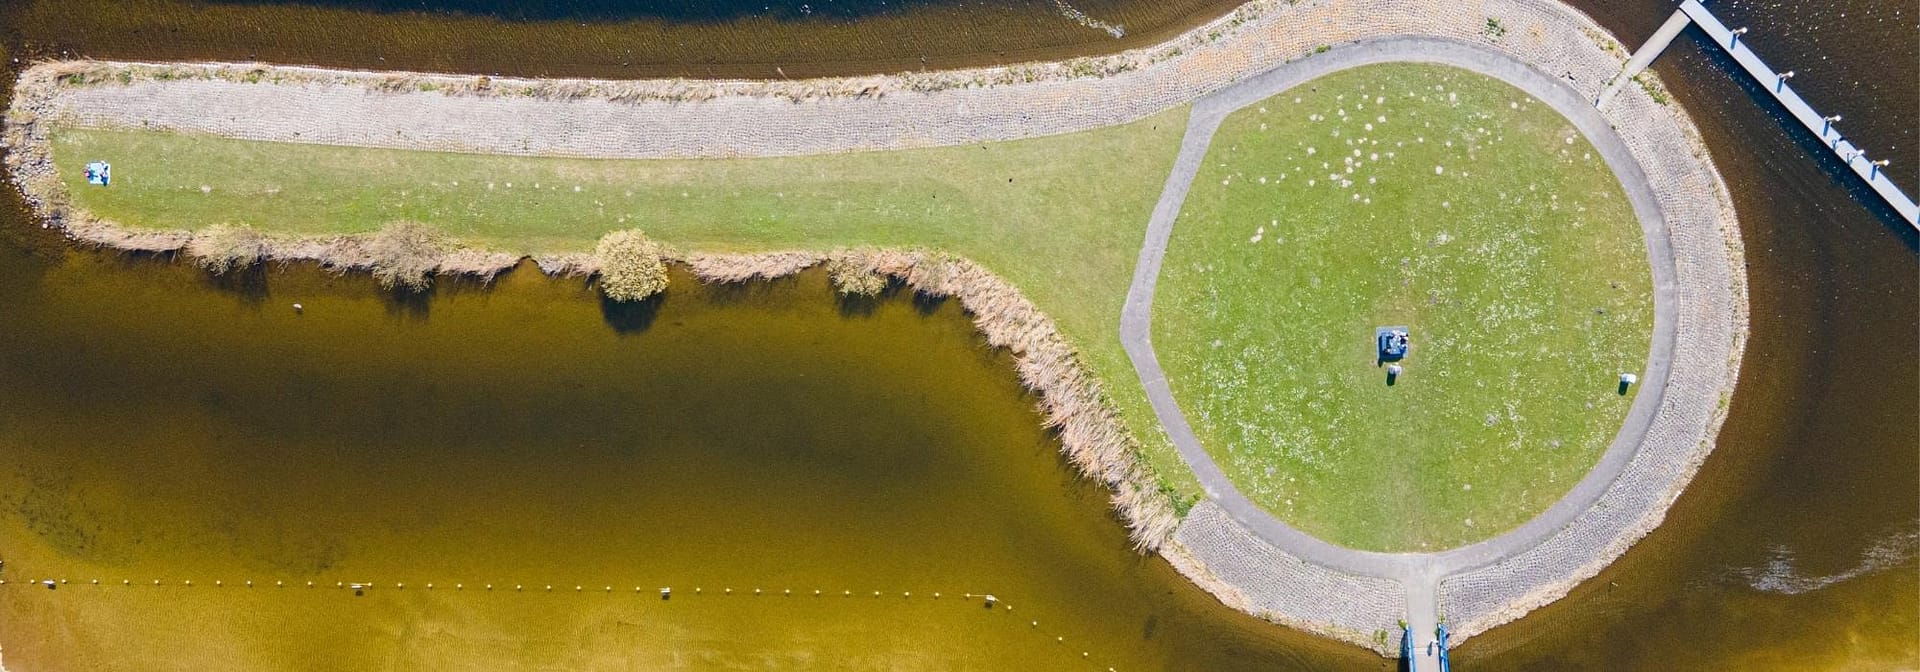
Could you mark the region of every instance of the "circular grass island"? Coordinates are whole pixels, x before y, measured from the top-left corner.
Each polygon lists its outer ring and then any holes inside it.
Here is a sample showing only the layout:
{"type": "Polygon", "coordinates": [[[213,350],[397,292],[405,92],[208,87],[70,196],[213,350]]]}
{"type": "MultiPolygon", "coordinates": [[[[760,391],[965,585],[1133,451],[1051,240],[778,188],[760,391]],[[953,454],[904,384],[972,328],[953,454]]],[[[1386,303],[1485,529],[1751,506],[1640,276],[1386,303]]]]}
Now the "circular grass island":
{"type": "Polygon", "coordinates": [[[1154,303],[1153,340],[1175,394],[1206,450],[1249,499],[1286,523],[1335,545],[1371,551],[1437,551],[1492,538],[1529,520],[1562,497],[1593,467],[1620,428],[1634,397],[1618,381],[1646,366],[1653,322],[1651,273],[1640,228],[1621,184],[1586,138],[1550,106],[1497,79],[1446,66],[1399,63],[1356,67],[1306,83],[1230,114],[1217,131],[1173,230],[1154,303]],[[1376,346],[1376,327],[1406,327],[1412,344],[1392,381],[1376,346]]]}

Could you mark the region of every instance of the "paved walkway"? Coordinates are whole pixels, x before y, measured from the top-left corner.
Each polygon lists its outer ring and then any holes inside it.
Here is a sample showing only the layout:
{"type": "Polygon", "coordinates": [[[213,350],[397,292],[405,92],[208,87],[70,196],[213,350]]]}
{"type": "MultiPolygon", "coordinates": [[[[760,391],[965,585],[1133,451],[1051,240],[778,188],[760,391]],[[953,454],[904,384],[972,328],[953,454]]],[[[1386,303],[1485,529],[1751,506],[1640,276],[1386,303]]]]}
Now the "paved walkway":
{"type": "Polygon", "coordinates": [[[1347,45],[1274,69],[1196,101],[1180,151],[1152,217],[1122,317],[1121,338],[1163,426],[1214,502],[1264,541],[1299,558],[1337,570],[1397,580],[1406,586],[1407,618],[1423,658],[1437,619],[1437,588],[1444,575],[1494,563],[1537,546],[1595,503],[1616,479],[1637,450],[1663,400],[1675,340],[1674,261],[1663,218],[1651,184],[1622,139],[1581,92],[1511,56],[1484,47],[1441,38],[1394,37],[1347,45]],[[1218,126],[1230,113],[1305,82],[1343,69],[1386,62],[1428,62],[1463,68],[1505,81],[1545,102],[1570,119],[1593,144],[1619,178],[1644,229],[1656,289],[1653,346],[1640,389],[1624,425],[1595,468],[1555,505],[1520,527],[1487,541],[1438,553],[1379,553],[1342,548],[1311,536],[1270,515],[1240,492],[1201,444],[1177,404],[1151,345],[1151,307],[1158,274],[1181,206],[1218,126]]]}

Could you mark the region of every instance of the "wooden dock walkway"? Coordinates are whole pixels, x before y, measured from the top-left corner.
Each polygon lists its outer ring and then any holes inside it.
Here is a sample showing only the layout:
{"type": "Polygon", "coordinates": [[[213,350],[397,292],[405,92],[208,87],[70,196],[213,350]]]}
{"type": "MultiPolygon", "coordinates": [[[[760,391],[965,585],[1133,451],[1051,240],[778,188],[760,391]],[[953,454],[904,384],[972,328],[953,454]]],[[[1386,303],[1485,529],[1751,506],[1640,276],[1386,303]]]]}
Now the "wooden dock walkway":
{"type": "Polygon", "coordinates": [[[1908,224],[1920,230],[1920,207],[1895,184],[1883,168],[1889,161],[1870,158],[1864,150],[1845,138],[1836,124],[1842,117],[1820,114],[1791,87],[1792,72],[1778,72],[1768,65],[1749,47],[1746,28],[1730,29],[1697,0],[1684,0],[1670,19],[1628,62],[1624,70],[1596,101],[1596,105],[1604,106],[1625,83],[1651,63],[1687,23],[1697,25],[1759,84],[1781,104],[1789,114],[1822,141],[1823,145],[1888,204],[1908,224]]]}

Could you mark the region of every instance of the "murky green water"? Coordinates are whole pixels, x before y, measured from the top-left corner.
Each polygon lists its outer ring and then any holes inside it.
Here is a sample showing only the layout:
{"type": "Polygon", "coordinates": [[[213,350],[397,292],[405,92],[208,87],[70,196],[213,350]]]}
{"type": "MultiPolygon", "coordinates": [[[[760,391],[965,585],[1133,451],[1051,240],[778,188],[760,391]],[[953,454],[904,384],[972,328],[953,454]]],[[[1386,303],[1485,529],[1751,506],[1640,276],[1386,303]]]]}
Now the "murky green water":
{"type": "MultiPolygon", "coordinates": [[[[982,349],[959,311],[898,299],[869,310],[842,310],[818,277],[712,293],[685,281],[658,311],[608,315],[583,287],[518,270],[493,287],[447,286],[425,300],[387,301],[364,280],[282,267],[250,282],[216,282],[185,266],[70,250],[26,221],[9,195],[0,241],[0,559],[0,643],[11,669],[734,669],[1381,669],[1380,658],[1228,613],[1156,560],[1131,554],[1097,487],[1071,478],[1000,355],[982,349]],[[961,605],[953,593],[995,591],[1014,612],[961,605]],[[19,585],[50,574],[72,581],[56,590],[19,585]],[[811,590],[866,592],[865,597],[814,600],[811,590]],[[362,598],[332,582],[377,582],[362,598]]],[[[1804,158],[1793,136],[1696,43],[1683,39],[1657,67],[1700,125],[1735,194],[1751,265],[1754,335],[1721,445],[1660,530],[1572,596],[1458,650],[1461,669],[1908,669],[1920,665],[1920,433],[1912,419],[1920,392],[1903,339],[1920,330],[1915,237],[1850,200],[1846,182],[1804,158]]],[[[591,25],[388,12],[364,14],[227,4],[33,2],[0,19],[10,57],[74,53],[129,58],[258,58],[351,66],[601,75],[858,72],[1103,50],[1118,42],[1059,17],[1051,4],[923,5],[816,20],[773,12],[693,21],[625,14],[591,25]]],[[[1912,8],[1864,2],[1716,4],[1730,22],[1755,25],[1754,44],[1806,54],[1834,77],[1795,82],[1885,156],[1914,141],[1912,8]],[[1841,50],[1849,40],[1870,40],[1886,49],[1841,50]]],[[[1653,30],[1672,5],[1643,0],[1582,7],[1632,44],[1653,30]]],[[[1204,19],[1210,6],[1115,1],[1076,8],[1165,14],[1162,23],[1130,18],[1129,41],[1204,19]]]]}
{"type": "Polygon", "coordinates": [[[1104,491],[1067,470],[1001,354],[983,347],[956,306],[901,297],[867,306],[839,305],[818,273],[768,285],[701,287],[686,277],[654,311],[609,313],[583,285],[519,269],[491,287],[445,286],[424,301],[392,302],[361,278],[337,278],[306,267],[276,267],[233,287],[186,266],[78,252],[43,261],[11,249],[0,277],[0,446],[0,547],[9,583],[0,590],[0,643],[13,669],[380,669],[539,668],[1158,669],[1198,660],[1210,669],[1295,669],[1329,665],[1379,667],[1376,657],[1254,622],[1218,606],[1155,558],[1136,556],[1106,510],[1104,491]],[[967,593],[995,593],[1008,608],[985,609],[967,593]],[[46,576],[70,581],[53,591],[25,582],[46,576]],[[376,583],[359,598],[335,582],[376,583]]]}

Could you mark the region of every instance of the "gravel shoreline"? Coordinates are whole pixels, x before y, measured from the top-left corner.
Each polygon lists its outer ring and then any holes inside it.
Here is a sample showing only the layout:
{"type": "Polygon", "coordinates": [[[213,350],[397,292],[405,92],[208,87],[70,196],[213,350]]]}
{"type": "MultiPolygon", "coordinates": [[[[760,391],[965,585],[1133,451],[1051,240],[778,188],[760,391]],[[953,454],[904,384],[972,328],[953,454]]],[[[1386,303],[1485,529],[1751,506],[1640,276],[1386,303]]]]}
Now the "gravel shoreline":
{"type": "MultiPolygon", "coordinates": [[[[191,234],[126,230],[70,210],[47,162],[45,124],[169,129],[259,140],[491,153],[623,158],[771,156],[952,145],[1066,133],[1132,121],[1200,98],[1336,44],[1405,36],[1435,37],[1475,45],[1518,58],[1592,99],[1620,69],[1628,51],[1587,17],[1553,0],[1495,0],[1469,5],[1429,1],[1260,0],[1164,44],[1110,56],[1053,63],[889,76],[790,81],[540,80],[342,71],[247,64],[47,63],[23,72],[7,120],[8,168],[40,214],[81,240],[131,249],[180,249],[191,234]]],[[[1631,461],[1592,506],[1527,550],[1476,561],[1437,577],[1437,602],[1459,642],[1556,599],[1610,563],[1654,528],[1710,451],[1735,382],[1746,333],[1746,294],[1740,237],[1727,192],[1686,112],[1663,101],[1655,82],[1625,89],[1604,112],[1652,183],[1674,255],[1678,342],[1663,404],[1631,461]]],[[[1398,634],[1383,643],[1376,635],[1407,615],[1409,587],[1399,580],[1335,569],[1258,538],[1210,502],[1202,502],[1173,530],[1145,539],[1189,577],[1241,611],[1391,654],[1398,634]]],[[[1057,390],[1071,404],[1045,409],[1061,425],[1068,455],[1112,442],[1113,413],[1092,377],[1036,309],[1019,297],[1017,326],[1049,325],[1036,350],[1073,389],[1057,390]]],[[[1163,525],[1163,498],[1094,460],[1082,466],[1116,486],[1116,503],[1138,530],[1163,525]],[[1128,510],[1153,501],[1151,515],[1128,510]]],[[[351,240],[285,241],[283,257],[314,259],[350,249],[351,240]]],[[[475,251],[444,270],[481,272],[510,266],[516,259],[475,251]]],[[[718,266],[793,268],[803,252],[731,260],[718,266]]],[[[590,262],[541,259],[543,268],[590,273],[590,262]]],[[[974,280],[1004,282],[971,263],[974,280]]],[[[897,275],[917,286],[909,263],[897,275]]],[[[1044,406],[1057,392],[1040,383],[1044,406]]]]}

